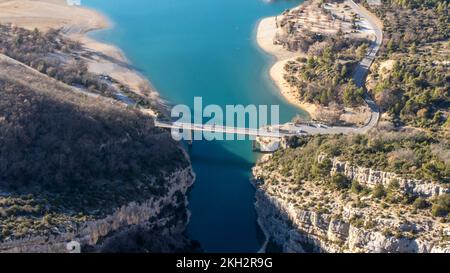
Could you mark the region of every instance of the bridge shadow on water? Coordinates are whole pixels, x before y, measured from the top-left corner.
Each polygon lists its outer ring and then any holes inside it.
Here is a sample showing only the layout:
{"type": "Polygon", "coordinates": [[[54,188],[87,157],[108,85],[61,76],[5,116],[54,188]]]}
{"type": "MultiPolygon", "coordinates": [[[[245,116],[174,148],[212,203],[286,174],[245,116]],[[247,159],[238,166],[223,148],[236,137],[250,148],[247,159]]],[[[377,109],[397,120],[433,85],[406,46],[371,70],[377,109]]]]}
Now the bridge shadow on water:
{"type": "Polygon", "coordinates": [[[258,156],[252,152],[252,146],[250,141],[196,141],[189,150],[192,163],[197,178],[189,193],[190,197],[189,209],[192,214],[187,230],[188,235],[191,239],[199,241],[206,252],[255,252],[259,250],[265,238],[256,221],[257,217],[253,202],[242,202],[242,200],[255,200],[255,190],[250,181],[252,168],[258,156]]]}

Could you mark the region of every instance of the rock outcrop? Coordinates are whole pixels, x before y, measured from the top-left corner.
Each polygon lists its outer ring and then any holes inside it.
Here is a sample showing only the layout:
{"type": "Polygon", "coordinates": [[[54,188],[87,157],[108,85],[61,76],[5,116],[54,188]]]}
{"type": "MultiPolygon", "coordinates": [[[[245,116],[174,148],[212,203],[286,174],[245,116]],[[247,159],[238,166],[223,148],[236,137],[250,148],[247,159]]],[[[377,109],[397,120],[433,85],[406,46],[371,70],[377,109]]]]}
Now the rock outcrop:
{"type": "MultiPolygon", "coordinates": [[[[395,181],[399,183],[400,187],[406,194],[410,194],[422,197],[429,197],[438,196],[446,193],[450,193],[450,189],[446,188],[438,183],[430,181],[426,181],[417,179],[405,178],[395,173],[382,171],[353,165],[348,162],[341,161],[337,158],[331,159],[333,165],[332,166],[331,174],[341,173],[345,175],[348,179],[357,181],[361,184],[370,188],[372,188],[379,184],[381,184],[386,187],[390,184],[395,181]]],[[[321,155],[318,159],[321,163],[326,157],[326,155],[321,155]]]]}
{"type": "Polygon", "coordinates": [[[264,152],[273,152],[279,149],[280,147],[281,141],[277,139],[273,139],[269,138],[258,137],[256,140],[257,143],[259,147],[259,151],[264,152]]]}

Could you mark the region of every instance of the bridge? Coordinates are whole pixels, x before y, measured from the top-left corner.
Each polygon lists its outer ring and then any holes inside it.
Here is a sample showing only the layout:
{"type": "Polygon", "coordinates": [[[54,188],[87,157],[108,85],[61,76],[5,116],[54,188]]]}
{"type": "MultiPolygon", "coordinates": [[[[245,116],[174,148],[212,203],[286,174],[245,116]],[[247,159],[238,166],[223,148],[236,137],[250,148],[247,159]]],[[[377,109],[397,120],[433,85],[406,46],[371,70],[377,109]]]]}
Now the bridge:
{"type": "Polygon", "coordinates": [[[368,125],[362,127],[350,126],[328,126],[318,123],[305,123],[297,124],[292,122],[278,125],[274,125],[258,129],[234,127],[215,125],[188,123],[161,121],[155,119],[154,122],[156,127],[163,128],[181,130],[193,132],[195,131],[230,134],[241,135],[274,139],[280,139],[286,137],[296,136],[315,135],[365,133],[372,127],[368,125]]]}
{"type": "Polygon", "coordinates": [[[282,138],[296,135],[295,132],[290,131],[281,129],[281,131],[278,126],[256,129],[250,128],[234,127],[217,125],[199,124],[191,123],[171,122],[161,121],[155,120],[155,126],[161,128],[174,129],[179,130],[190,131],[191,133],[195,131],[229,134],[242,135],[246,136],[259,137],[278,139],[282,138]]]}

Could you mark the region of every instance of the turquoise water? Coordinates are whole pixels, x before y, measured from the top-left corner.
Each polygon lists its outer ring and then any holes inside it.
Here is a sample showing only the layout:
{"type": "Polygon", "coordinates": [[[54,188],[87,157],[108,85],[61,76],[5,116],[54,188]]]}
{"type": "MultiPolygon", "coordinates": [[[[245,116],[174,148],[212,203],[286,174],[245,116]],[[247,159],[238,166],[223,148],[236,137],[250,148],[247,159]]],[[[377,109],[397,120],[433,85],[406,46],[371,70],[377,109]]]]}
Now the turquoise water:
{"type": "MultiPolygon", "coordinates": [[[[268,76],[268,69],[273,61],[271,57],[260,51],[255,42],[257,21],[261,18],[278,14],[285,9],[299,4],[301,0],[280,0],[269,3],[258,0],[83,0],[84,5],[95,8],[109,17],[114,24],[113,28],[94,33],[95,38],[119,46],[139,71],[149,78],[156,90],[172,104],[182,103],[192,106],[194,96],[202,96],[204,104],[257,104],[280,104],[280,121],[288,121],[300,111],[283,100],[268,76]]],[[[264,237],[256,222],[256,213],[254,207],[254,190],[249,181],[252,166],[257,158],[249,141],[220,141],[210,142],[195,142],[190,154],[197,179],[189,195],[189,209],[193,213],[187,230],[189,237],[199,241],[204,249],[209,252],[255,252],[261,247],[264,237]]]]}

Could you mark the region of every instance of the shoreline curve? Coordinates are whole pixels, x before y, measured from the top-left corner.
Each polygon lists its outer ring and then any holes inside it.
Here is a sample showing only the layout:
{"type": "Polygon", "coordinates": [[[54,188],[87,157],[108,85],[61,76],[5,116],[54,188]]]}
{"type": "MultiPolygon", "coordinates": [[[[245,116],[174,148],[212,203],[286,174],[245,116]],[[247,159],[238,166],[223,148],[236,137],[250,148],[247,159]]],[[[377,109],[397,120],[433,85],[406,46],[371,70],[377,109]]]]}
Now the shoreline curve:
{"type": "Polygon", "coordinates": [[[274,57],[275,61],[271,66],[268,72],[271,80],[277,87],[282,98],[291,104],[306,112],[311,116],[314,116],[317,110],[317,106],[313,104],[300,101],[296,90],[288,84],[284,78],[284,67],[286,63],[299,57],[306,56],[299,52],[292,52],[285,49],[282,46],[273,44],[273,39],[276,33],[276,24],[275,20],[276,16],[272,17],[267,17],[260,20],[257,25],[256,42],[260,49],[261,49],[266,53],[274,57]]]}

